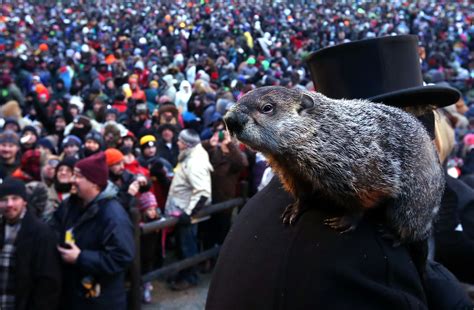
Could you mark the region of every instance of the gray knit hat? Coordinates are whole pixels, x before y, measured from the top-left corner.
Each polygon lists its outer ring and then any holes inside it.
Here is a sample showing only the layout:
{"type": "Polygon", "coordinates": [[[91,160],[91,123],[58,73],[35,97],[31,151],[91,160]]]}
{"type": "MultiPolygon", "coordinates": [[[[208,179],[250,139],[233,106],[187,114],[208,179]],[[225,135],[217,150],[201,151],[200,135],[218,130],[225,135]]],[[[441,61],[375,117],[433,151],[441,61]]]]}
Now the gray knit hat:
{"type": "Polygon", "coordinates": [[[0,144],[5,143],[10,143],[14,144],[19,145],[19,139],[18,135],[14,132],[10,130],[7,130],[3,132],[0,132],[0,144]]]}
{"type": "Polygon", "coordinates": [[[200,143],[201,141],[199,135],[195,130],[191,129],[185,129],[181,131],[178,137],[179,141],[180,140],[189,147],[193,147],[200,143]]]}

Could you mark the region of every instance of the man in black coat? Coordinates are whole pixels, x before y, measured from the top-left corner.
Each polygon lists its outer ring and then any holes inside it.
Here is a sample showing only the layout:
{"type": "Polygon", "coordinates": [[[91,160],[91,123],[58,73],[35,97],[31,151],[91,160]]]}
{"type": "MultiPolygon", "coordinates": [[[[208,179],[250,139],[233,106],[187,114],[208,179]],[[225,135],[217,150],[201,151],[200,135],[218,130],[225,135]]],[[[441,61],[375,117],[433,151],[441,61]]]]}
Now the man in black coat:
{"type": "Polygon", "coordinates": [[[133,235],[133,227],[126,212],[116,199],[117,192],[113,186],[108,186],[108,170],[104,153],[100,152],[77,162],[74,169],[73,184],[77,190],[77,195],[72,196],[62,204],[54,215],[53,224],[64,243],[60,245],[58,249],[64,262],[64,292],[61,303],[64,309],[125,309],[127,304],[124,284],[126,271],[134,258],[135,250],[133,235]]]}
{"type": "Polygon", "coordinates": [[[60,258],[56,249],[56,238],[52,230],[27,210],[27,199],[26,188],[23,182],[9,177],[0,186],[0,204],[2,211],[2,215],[0,227],[0,238],[1,242],[0,255],[0,309],[57,309],[61,290],[60,258]]]}
{"type": "MultiPolygon", "coordinates": [[[[208,309],[427,309],[434,292],[424,289],[425,283],[419,275],[425,271],[419,263],[424,254],[417,255],[404,246],[392,247],[392,241],[384,239],[379,230],[377,213],[367,214],[354,232],[341,234],[324,225],[324,220],[335,216],[334,203],[314,196],[293,226],[282,225],[281,214],[293,200],[283,189],[279,180],[275,177],[269,185],[251,199],[243,209],[227,237],[220,254],[213,276],[206,305],[208,309]]],[[[393,38],[380,38],[345,44],[321,50],[308,58],[313,80],[319,91],[328,97],[336,99],[345,98],[349,99],[362,98],[397,106],[424,105],[446,105],[455,103],[460,93],[450,88],[423,86],[417,51],[417,40],[413,35],[393,38]],[[368,72],[367,78],[363,78],[363,72],[368,72]]]]}
{"type": "Polygon", "coordinates": [[[157,143],[157,152],[159,156],[165,159],[174,167],[177,165],[179,152],[179,147],[178,149],[176,134],[177,130],[175,126],[171,124],[163,124],[158,129],[159,139],[157,143]]]}

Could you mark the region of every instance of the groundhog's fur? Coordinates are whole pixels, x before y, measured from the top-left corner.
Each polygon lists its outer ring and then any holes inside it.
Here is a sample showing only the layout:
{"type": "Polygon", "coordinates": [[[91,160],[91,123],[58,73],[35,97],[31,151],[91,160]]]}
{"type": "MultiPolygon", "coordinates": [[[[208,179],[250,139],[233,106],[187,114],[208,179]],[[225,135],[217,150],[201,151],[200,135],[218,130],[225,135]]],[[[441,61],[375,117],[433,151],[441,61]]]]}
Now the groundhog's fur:
{"type": "MultiPolygon", "coordinates": [[[[296,202],[284,216],[286,221],[294,222],[299,210],[299,199],[318,193],[324,195],[336,204],[342,206],[354,214],[362,213],[367,209],[383,205],[386,209],[387,223],[401,241],[415,241],[425,239],[430,233],[432,222],[439,208],[444,187],[444,175],[433,144],[422,124],[413,116],[397,108],[362,100],[333,100],[321,94],[278,87],[262,87],[247,93],[228,113],[225,118],[228,128],[238,139],[252,148],[261,152],[268,158],[270,164],[282,181],[286,190],[296,198],[296,202]]],[[[342,227],[332,224],[329,220],[330,227],[342,227]]]]}

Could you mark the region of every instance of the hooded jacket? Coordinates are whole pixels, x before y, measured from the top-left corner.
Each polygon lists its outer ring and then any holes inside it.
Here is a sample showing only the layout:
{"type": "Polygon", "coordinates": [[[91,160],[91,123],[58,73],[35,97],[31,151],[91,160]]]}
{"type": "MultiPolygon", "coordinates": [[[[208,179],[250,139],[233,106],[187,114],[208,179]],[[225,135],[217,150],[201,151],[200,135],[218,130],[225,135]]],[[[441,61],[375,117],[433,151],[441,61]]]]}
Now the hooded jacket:
{"type": "Polygon", "coordinates": [[[88,206],[84,207],[75,195],[63,202],[54,216],[52,225],[58,233],[61,241],[65,241],[66,231],[71,230],[75,244],[82,250],[75,264],[71,265],[64,264],[64,289],[62,305],[65,309],[126,309],[126,292],[124,287],[125,273],[134,258],[135,250],[133,235],[133,227],[128,216],[115,197],[117,192],[110,182],[106,189],[99,194],[88,206]],[[88,297],[83,282],[88,281],[100,286],[100,294],[96,297],[88,297]]]}

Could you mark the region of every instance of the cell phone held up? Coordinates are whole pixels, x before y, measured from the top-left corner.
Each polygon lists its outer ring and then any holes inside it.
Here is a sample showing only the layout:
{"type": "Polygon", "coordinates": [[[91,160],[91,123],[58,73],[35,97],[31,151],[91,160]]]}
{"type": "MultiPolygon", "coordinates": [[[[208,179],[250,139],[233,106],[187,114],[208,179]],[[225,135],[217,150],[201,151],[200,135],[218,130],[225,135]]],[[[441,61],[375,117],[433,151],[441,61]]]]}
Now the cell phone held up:
{"type": "Polygon", "coordinates": [[[61,243],[58,245],[62,248],[67,249],[72,249],[72,248],[71,244],[67,243],[61,243]]]}
{"type": "Polygon", "coordinates": [[[222,131],[221,129],[218,133],[218,141],[221,142],[223,141],[225,137],[223,129],[222,131]]]}
{"type": "Polygon", "coordinates": [[[58,245],[61,247],[66,249],[70,249],[72,248],[71,243],[75,243],[75,237],[74,239],[73,228],[66,230],[64,238],[64,242],[62,242],[58,245]]]}

